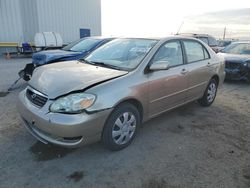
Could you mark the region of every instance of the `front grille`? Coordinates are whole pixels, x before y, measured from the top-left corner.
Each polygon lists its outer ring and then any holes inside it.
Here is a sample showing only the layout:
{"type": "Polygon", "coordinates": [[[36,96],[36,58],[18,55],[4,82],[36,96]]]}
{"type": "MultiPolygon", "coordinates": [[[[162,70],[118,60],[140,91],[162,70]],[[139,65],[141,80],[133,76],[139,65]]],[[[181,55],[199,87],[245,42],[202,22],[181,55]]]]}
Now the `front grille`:
{"type": "Polygon", "coordinates": [[[48,99],[45,97],[41,95],[36,92],[33,91],[29,89],[26,90],[26,95],[29,100],[34,104],[39,107],[43,107],[47,101],[48,99]]]}
{"type": "Polygon", "coordinates": [[[233,62],[226,61],[225,64],[225,68],[232,69],[240,69],[241,67],[241,63],[233,62]]]}

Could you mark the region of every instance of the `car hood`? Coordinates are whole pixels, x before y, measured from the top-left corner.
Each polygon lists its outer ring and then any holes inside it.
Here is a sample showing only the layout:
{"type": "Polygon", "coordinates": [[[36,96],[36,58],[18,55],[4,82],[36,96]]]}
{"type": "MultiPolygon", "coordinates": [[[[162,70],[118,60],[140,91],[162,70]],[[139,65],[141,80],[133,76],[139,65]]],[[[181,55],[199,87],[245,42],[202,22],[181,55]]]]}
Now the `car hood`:
{"type": "Polygon", "coordinates": [[[59,96],[64,95],[73,91],[82,90],[92,85],[118,77],[126,74],[129,72],[125,71],[117,70],[88,64],[77,61],[66,61],[68,62],[63,62],[42,66],[36,69],[35,70],[31,79],[28,84],[33,88],[48,96],[48,98],[53,99],[59,96]]]}
{"type": "Polygon", "coordinates": [[[218,53],[218,55],[223,57],[225,61],[230,62],[235,62],[242,63],[246,61],[250,60],[250,55],[233,54],[223,53],[218,53]]]}
{"type": "Polygon", "coordinates": [[[43,51],[36,53],[32,56],[33,62],[34,64],[38,65],[42,65],[48,63],[48,62],[61,59],[66,58],[77,56],[86,53],[84,52],[76,52],[72,51],[58,50],[45,50],[47,51],[43,51]]]}

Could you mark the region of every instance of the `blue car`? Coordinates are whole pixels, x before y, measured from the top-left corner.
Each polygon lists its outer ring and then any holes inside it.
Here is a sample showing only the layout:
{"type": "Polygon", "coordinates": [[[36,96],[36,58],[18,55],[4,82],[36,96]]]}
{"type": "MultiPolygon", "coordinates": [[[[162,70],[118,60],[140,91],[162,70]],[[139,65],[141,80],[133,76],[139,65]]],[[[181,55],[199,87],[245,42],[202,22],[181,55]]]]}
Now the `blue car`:
{"type": "Polygon", "coordinates": [[[24,80],[28,81],[32,75],[34,69],[37,67],[47,64],[63,61],[77,60],[78,59],[83,58],[96,49],[102,45],[112,40],[113,38],[90,37],[89,37],[87,37],[71,43],[63,48],[59,50],[47,50],[38,52],[33,54],[32,59],[32,63],[26,65],[24,69],[19,72],[19,76],[23,78],[24,80]]]}
{"type": "Polygon", "coordinates": [[[63,48],[59,50],[49,50],[43,51],[33,54],[32,58],[32,62],[35,66],[39,66],[50,63],[61,61],[76,60],[82,58],[83,58],[91,52],[102,45],[112,40],[112,38],[89,37],[88,37],[87,37],[71,43],[63,48]]]}

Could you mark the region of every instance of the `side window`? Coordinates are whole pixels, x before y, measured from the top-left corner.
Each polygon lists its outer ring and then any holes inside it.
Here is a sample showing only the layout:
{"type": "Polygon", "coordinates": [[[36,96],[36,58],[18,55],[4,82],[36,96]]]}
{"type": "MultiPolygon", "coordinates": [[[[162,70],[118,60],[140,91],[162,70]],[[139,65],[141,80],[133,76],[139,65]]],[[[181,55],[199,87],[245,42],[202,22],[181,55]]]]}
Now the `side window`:
{"type": "Polygon", "coordinates": [[[168,42],[159,48],[159,49],[154,56],[152,61],[153,63],[157,63],[159,61],[167,61],[171,64],[168,65],[171,67],[183,64],[183,59],[181,46],[179,41],[174,41],[172,42],[168,42]]]}
{"type": "Polygon", "coordinates": [[[189,63],[197,61],[200,61],[206,59],[205,57],[207,54],[208,58],[209,56],[206,51],[203,46],[199,43],[195,41],[184,41],[185,50],[186,52],[188,64],[189,63]]]}

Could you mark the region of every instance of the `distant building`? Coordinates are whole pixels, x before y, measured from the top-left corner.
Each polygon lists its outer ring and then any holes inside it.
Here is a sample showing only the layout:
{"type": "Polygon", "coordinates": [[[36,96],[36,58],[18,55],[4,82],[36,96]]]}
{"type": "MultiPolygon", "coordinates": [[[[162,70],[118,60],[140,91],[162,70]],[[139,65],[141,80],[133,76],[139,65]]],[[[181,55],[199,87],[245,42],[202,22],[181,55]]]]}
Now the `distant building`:
{"type": "Polygon", "coordinates": [[[83,36],[90,34],[92,36],[101,35],[101,0],[0,0],[0,42],[33,42],[35,33],[40,32],[52,31],[60,33],[65,44],[80,38],[80,35],[83,36]]]}

